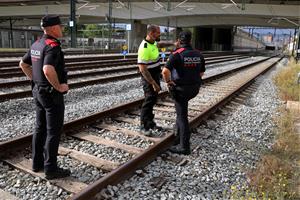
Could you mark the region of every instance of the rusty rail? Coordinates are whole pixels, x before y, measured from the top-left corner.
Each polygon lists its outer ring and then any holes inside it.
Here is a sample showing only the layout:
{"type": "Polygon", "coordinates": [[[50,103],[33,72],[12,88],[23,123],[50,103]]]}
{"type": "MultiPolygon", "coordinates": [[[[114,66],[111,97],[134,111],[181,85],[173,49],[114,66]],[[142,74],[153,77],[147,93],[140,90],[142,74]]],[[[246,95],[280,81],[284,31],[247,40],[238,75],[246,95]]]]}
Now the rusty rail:
{"type": "MultiPolygon", "coordinates": [[[[131,176],[137,169],[142,167],[146,165],[154,159],[161,152],[168,148],[172,144],[173,140],[173,135],[167,135],[162,141],[156,144],[138,155],[129,161],[125,163],[102,178],[90,185],[79,193],[71,197],[75,200],[80,200],[91,199],[99,192],[108,185],[112,185],[118,183],[123,180],[131,176]]],[[[79,119],[69,122],[64,125],[64,130],[73,129],[77,127],[92,123],[93,121],[102,119],[109,116],[116,114],[135,107],[140,105],[143,101],[143,99],[140,99],[133,102],[116,107],[90,116],[79,119]]],[[[239,89],[233,92],[224,98],[219,102],[211,106],[205,111],[200,115],[194,118],[190,123],[191,127],[197,126],[200,122],[204,120],[216,110],[216,109],[225,104],[238,93],[250,84],[256,77],[246,83],[241,85],[239,89]]],[[[0,143],[0,149],[1,155],[13,149],[10,147],[20,148],[27,144],[27,147],[30,143],[32,138],[32,134],[31,134],[6,142],[0,143]]],[[[222,77],[239,70],[244,69],[262,62],[269,59],[265,59],[262,61],[258,62],[242,67],[238,69],[230,70],[224,73],[209,77],[203,80],[207,82],[222,77]]],[[[167,95],[167,92],[163,92],[159,94],[161,98],[167,95]]],[[[267,68],[264,72],[266,71],[276,64],[276,62],[267,68]]],[[[73,134],[70,131],[69,134],[73,134]]]]}

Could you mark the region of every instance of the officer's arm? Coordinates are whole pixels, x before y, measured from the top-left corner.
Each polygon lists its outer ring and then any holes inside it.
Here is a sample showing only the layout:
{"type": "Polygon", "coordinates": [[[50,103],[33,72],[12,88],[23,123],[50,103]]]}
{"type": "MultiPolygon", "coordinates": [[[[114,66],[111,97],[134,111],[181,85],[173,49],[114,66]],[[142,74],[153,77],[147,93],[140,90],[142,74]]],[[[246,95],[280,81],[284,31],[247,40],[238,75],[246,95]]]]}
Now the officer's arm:
{"type": "Polygon", "coordinates": [[[152,84],[155,83],[155,82],[147,68],[147,65],[139,64],[138,67],[139,65],[139,70],[148,83],[152,84]]]}
{"type": "Polygon", "coordinates": [[[62,93],[68,91],[69,89],[67,84],[60,84],[60,83],[58,79],[58,77],[56,72],[54,66],[50,65],[44,65],[43,67],[43,71],[45,75],[45,76],[51,85],[58,91],[62,93]]]}
{"type": "Polygon", "coordinates": [[[159,86],[152,77],[150,73],[147,68],[147,65],[139,64],[138,67],[139,65],[139,69],[141,73],[147,82],[152,85],[152,86],[154,90],[154,91],[158,92],[160,91],[160,87],[159,86]]]}
{"type": "Polygon", "coordinates": [[[172,81],[171,76],[171,70],[173,70],[173,67],[176,62],[176,56],[173,54],[171,54],[168,59],[165,66],[164,67],[162,71],[162,75],[164,80],[167,84],[169,86],[174,85],[176,84],[172,81]]]}
{"type": "Polygon", "coordinates": [[[171,81],[171,73],[169,69],[165,67],[164,67],[162,71],[162,75],[165,82],[168,83],[171,81]]]}
{"type": "Polygon", "coordinates": [[[28,64],[24,62],[23,61],[22,59],[19,64],[19,65],[22,70],[31,81],[32,79],[32,70],[31,65],[28,64]]]}

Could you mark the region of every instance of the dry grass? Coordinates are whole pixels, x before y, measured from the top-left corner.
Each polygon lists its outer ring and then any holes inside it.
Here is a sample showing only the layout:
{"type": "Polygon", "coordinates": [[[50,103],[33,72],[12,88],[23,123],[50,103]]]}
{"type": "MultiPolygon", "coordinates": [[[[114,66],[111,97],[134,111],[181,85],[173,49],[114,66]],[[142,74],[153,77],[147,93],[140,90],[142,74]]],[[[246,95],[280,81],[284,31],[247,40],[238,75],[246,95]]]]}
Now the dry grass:
{"type": "Polygon", "coordinates": [[[261,162],[257,166],[255,170],[249,173],[250,184],[251,190],[255,192],[260,198],[267,197],[271,199],[280,199],[284,200],[289,199],[300,199],[298,188],[299,188],[299,177],[300,173],[298,163],[299,158],[300,154],[300,139],[299,134],[296,133],[294,129],[294,121],[295,117],[292,113],[285,111],[283,115],[277,120],[278,125],[276,141],[272,148],[267,154],[262,157],[261,162]]]}
{"type": "MultiPolygon", "coordinates": [[[[254,170],[248,173],[249,185],[237,189],[234,185],[231,189],[231,194],[230,199],[235,200],[239,199],[256,200],[300,200],[300,179],[299,181],[300,173],[300,134],[295,129],[295,121],[298,117],[299,122],[299,113],[293,113],[282,109],[281,116],[274,120],[277,125],[275,130],[276,138],[274,144],[270,150],[264,154],[254,170]]],[[[297,83],[297,75],[300,71],[300,64],[296,65],[293,61],[291,64],[280,72],[277,75],[274,79],[275,83],[279,89],[281,100],[298,100],[300,92],[297,83]]]]}
{"type": "Polygon", "coordinates": [[[274,80],[279,90],[279,94],[281,98],[285,101],[290,100],[297,101],[299,100],[300,88],[298,84],[297,85],[298,74],[300,71],[300,64],[296,64],[295,61],[291,60],[289,65],[283,69],[275,76],[274,80]]]}

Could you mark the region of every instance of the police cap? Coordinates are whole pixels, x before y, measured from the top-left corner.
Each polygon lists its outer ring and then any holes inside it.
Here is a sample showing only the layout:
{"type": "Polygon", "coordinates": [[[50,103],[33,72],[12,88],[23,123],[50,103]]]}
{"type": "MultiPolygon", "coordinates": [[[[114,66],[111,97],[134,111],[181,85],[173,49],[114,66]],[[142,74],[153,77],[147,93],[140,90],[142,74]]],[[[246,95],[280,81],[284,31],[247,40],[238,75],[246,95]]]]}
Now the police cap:
{"type": "Polygon", "coordinates": [[[178,38],[181,42],[186,43],[190,42],[191,41],[192,33],[189,31],[183,31],[179,33],[179,37],[178,38]]]}
{"type": "Polygon", "coordinates": [[[47,27],[61,24],[61,22],[59,16],[55,15],[45,15],[41,20],[41,26],[43,27],[47,27]]]}

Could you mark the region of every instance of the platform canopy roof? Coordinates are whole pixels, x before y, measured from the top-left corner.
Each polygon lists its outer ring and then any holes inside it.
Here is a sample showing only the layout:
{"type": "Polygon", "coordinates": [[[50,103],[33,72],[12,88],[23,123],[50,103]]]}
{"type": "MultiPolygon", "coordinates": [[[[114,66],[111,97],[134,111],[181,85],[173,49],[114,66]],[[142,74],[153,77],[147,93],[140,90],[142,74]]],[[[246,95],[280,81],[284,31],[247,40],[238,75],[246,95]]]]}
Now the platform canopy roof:
{"type": "MultiPolygon", "coordinates": [[[[253,26],[275,27],[288,28],[295,28],[299,27],[300,21],[300,0],[112,0],[112,14],[113,22],[128,23],[134,20],[139,20],[145,24],[156,24],[164,26],[179,27],[206,26],[222,26],[226,25],[253,26]]],[[[56,0],[51,1],[43,0],[0,0],[0,26],[8,26],[11,21],[14,27],[17,26],[38,25],[41,17],[47,13],[60,15],[65,23],[69,22],[70,10],[70,0],[56,0]]],[[[77,23],[81,24],[96,23],[103,23],[107,22],[109,10],[109,0],[76,0],[76,13],[77,23]]]]}

